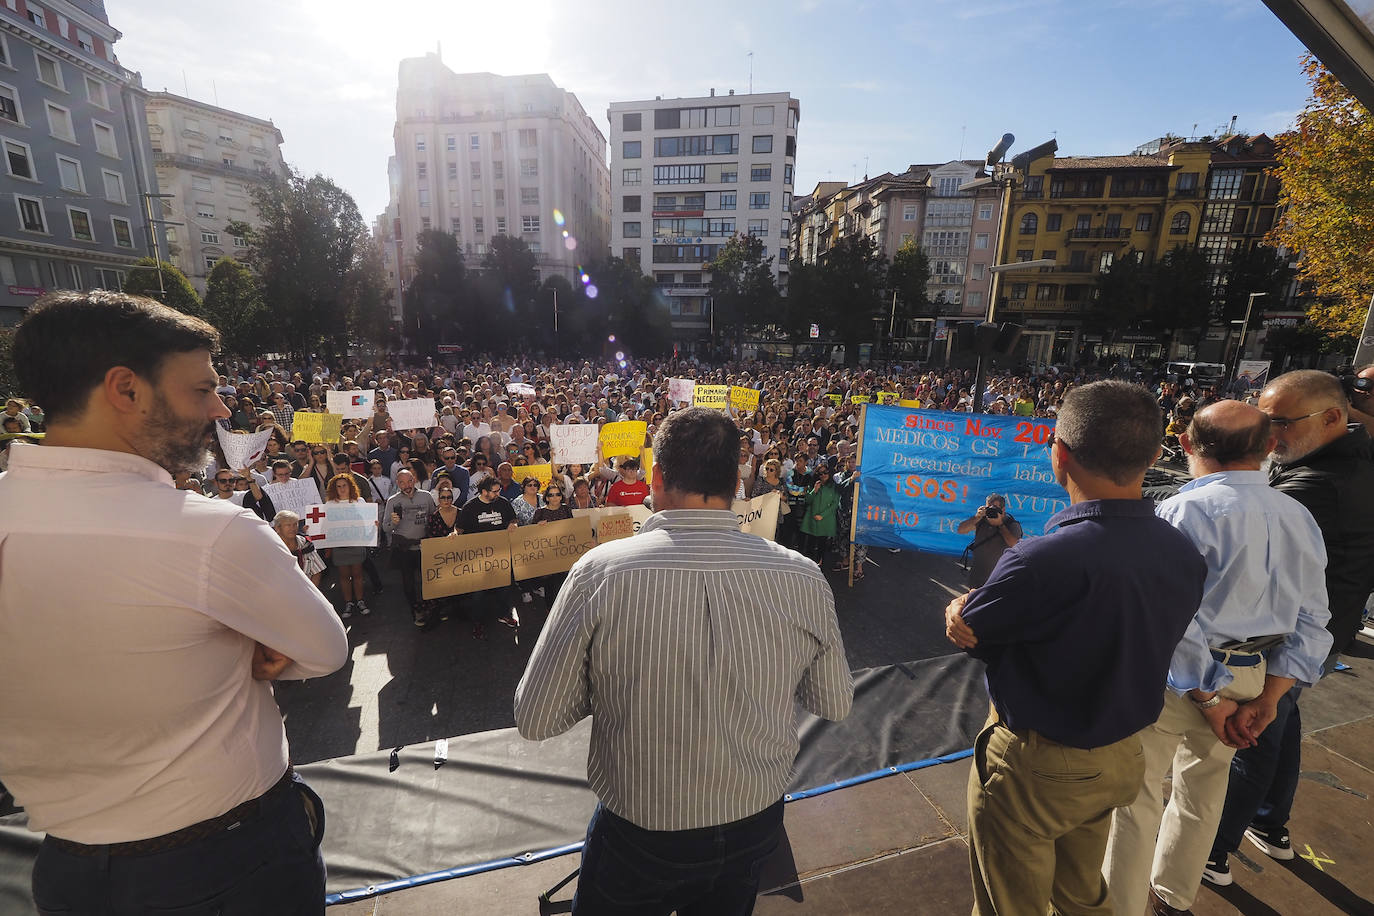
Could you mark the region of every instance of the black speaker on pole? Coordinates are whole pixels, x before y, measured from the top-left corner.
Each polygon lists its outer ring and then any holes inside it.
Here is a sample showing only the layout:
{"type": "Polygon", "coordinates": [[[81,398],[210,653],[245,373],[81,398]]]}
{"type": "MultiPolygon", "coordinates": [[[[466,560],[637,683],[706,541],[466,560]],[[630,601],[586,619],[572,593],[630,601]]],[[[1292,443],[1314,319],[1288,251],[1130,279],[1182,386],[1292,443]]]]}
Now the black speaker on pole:
{"type": "Polygon", "coordinates": [[[961,352],[966,352],[974,349],[976,323],[969,321],[963,321],[956,325],[954,331],[954,350],[961,352]]]}
{"type": "Polygon", "coordinates": [[[976,325],[975,332],[974,350],[977,354],[984,357],[989,356],[995,351],[1000,334],[999,325],[987,322],[976,325]]]}
{"type": "Polygon", "coordinates": [[[1010,355],[1015,349],[1023,332],[1022,326],[1011,322],[1001,323],[994,347],[994,351],[1002,355],[1010,355]]]}

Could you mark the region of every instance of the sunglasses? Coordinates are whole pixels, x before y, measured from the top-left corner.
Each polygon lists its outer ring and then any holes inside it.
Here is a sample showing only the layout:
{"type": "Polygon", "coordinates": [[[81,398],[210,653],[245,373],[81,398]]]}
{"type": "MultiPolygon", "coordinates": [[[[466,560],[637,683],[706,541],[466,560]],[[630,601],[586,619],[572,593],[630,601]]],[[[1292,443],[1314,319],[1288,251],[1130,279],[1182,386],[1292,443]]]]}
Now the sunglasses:
{"type": "Polygon", "coordinates": [[[441,493],[437,498],[440,500],[447,500],[452,501],[454,497],[452,494],[445,493],[441,493]]]}
{"type": "Polygon", "coordinates": [[[229,477],[221,478],[216,477],[216,483],[223,484],[228,484],[233,482],[234,478],[227,478],[229,477]]]}
{"type": "Polygon", "coordinates": [[[326,456],[328,453],[325,451],[313,451],[312,455],[317,457],[322,456],[326,456]]]}
{"type": "Polygon", "coordinates": [[[527,489],[537,489],[539,485],[535,484],[526,484],[525,487],[527,489]]]}

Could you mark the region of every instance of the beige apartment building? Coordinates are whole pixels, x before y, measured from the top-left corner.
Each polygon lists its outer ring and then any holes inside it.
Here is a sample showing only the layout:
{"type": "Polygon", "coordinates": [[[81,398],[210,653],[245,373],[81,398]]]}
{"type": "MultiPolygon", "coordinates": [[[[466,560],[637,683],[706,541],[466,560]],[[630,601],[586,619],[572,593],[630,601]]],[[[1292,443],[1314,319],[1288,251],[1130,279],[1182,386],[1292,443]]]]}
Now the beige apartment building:
{"type": "Polygon", "coordinates": [[[400,61],[394,134],[396,187],[393,244],[399,242],[398,266],[403,284],[415,253],[415,239],[422,230],[435,229],[454,234],[470,266],[477,266],[498,234],[522,239],[536,256],[541,280],[555,274],[572,277],[579,266],[608,255],[610,183],[606,162],[606,139],[574,94],[556,86],[547,74],[504,76],[488,73],[454,73],[435,53],[400,61]]]}
{"type": "Polygon", "coordinates": [[[224,257],[241,258],[247,246],[243,238],[230,235],[224,228],[231,222],[256,223],[258,215],[251,198],[251,188],[273,175],[283,176],[287,169],[281,151],[283,136],[272,122],[166,92],[149,93],[145,106],[154,164],[162,197],[162,217],[166,222],[166,235],[171,257],[165,256],[185,274],[201,296],[205,295],[207,278],[216,261],[224,257]]]}

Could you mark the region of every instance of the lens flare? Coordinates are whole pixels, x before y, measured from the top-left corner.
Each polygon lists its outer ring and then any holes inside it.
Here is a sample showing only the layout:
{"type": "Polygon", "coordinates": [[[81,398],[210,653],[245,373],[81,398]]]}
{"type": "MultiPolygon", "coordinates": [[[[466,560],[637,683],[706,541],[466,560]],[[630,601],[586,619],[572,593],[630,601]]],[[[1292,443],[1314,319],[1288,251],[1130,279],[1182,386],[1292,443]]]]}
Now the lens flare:
{"type": "Polygon", "coordinates": [[[595,299],[598,294],[598,288],[593,284],[589,284],[586,288],[586,296],[591,299],[595,299]]]}
{"type": "Polygon", "coordinates": [[[564,239],[564,246],[569,251],[576,251],[577,243],[576,238],[568,237],[564,239]]]}
{"type": "Polygon", "coordinates": [[[591,278],[587,273],[583,272],[580,276],[580,280],[585,284],[589,284],[591,278]]]}
{"type": "Polygon", "coordinates": [[[608,336],[608,342],[614,343],[616,340],[616,338],[614,334],[608,336]]]}
{"type": "Polygon", "coordinates": [[[566,229],[562,231],[561,236],[565,239],[569,237],[569,233],[566,229]]]}
{"type": "Polygon", "coordinates": [[[624,351],[617,351],[615,354],[615,359],[619,361],[623,361],[625,357],[624,351]]]}
{"type": "Polygon", "coordinates": [[[565,223],[565,219],[563,214],[559,209],[555,208],[553,211],[553,218],[556,225],[562,227],[565,223]]]}

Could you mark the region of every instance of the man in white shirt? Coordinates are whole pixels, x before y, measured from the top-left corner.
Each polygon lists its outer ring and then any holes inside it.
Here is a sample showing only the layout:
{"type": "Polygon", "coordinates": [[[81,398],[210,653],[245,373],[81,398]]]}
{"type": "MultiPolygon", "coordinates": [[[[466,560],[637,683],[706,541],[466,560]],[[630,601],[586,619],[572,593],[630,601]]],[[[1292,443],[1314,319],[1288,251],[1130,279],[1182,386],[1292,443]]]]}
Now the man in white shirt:
{"type": "Polygon", "coordinates": [[[227,416],[210,358],[219,336],[211,326],[152,301],[111,292],[58,292],[37,302],[14,337],[14,362],[21,386],[49,408],[49,433],[43,445],[18,447],[0,487],[0,682],[0,777],[27,812],[30,829],[46,832],[31,884],[39,911],[79,914],[160,910],[321,914],[324,902],[323,805],[290,768],[286,739],[270,680],[322,676],[339,668],[347,657],[347,638],[331,609],[268,525],[228,500],[212,500],[172,487],[173,476],[205,465],[216,419],[227,416]]]}

